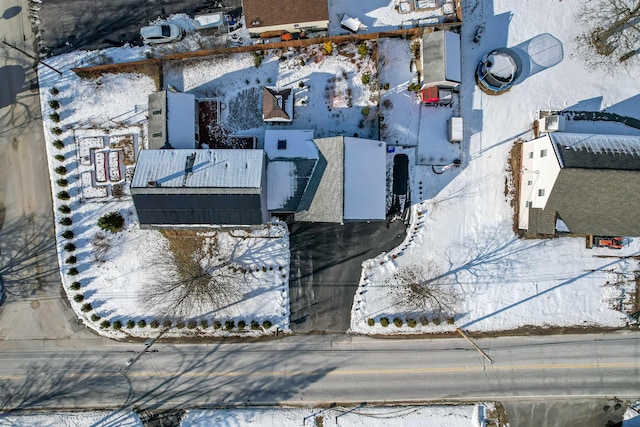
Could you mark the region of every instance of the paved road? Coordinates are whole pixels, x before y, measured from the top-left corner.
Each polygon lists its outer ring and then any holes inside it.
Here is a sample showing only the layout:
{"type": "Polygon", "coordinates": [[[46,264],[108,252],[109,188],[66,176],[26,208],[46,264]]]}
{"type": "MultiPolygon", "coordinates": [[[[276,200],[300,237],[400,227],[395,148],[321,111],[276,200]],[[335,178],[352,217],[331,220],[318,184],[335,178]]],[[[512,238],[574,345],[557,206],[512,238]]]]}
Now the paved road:
{"type": "Polygon", "coordinates": [[[42,8],[39,14],[43,29],[42,38],[48,52],[55,55],[79,49],[90,50],[122,45],[126,42],[140,43],[139,29],[150,21],[160,17],[165,17],[177,13],[185,13],[191,16],[197,13],[204,13],[215,10],[234,10],[240,7],[242,0],[206,0],[197,2],[186,0],[142,0],[138,1],[124,0],[47,0],[42,2],[42,8]]]}
{"type": "Polygon", "coordinates": [[[405,227],[401,221],[395,221],[387,227],[384,222],[332,224],[297,223],[292,226],[290,239],[291,257],[290,292],[291,329],[297,333],[322,332],[328,333],[344,332],[349,329],[351,309],[361,273],[361,264],[364,260],[374,257],[399,245],[405,237],[405,227]]]}
{"type": "MultiPolygon", "coordinates": [[[[72,336],[75,332],[70,321],[76,316],[62,303],[53,229],[52,204],[42,125],[35,61],[22,53],[0,43],[0,271],[5,288],[0,300],[5,299],[0,306],[0,339],[23,338],[43,338],[54,339],[72,336]]],[[[0,39],[34,55],[34,40],[28,17],[27,2],[18,0],[0,0],[0,39]]]]}
{"type": "Polygon", "coordinates": [[[127,360],[144,348],[143,344],[96,345],[88,349],[61,347],[57,341],[0,342],[0,408],[23,408],[72,407],[76,409],[102,407],[166,408],[222,405],[269,404],[314,405],[328,403],[459,401],[492,400],[514,402],[535,400],[582,399],[602,397],[636,398],[640,396],[640,336],[636,333],[623,332],[603,335],[550,336],[542,337],[509,337],[478,340],[478,344],[490,354],[496,364],[490,365],[462,339],[375,340],[362,337],[340,336],[297,336],[261,343],[190,345],[155,344],[134,363],[127,372],[121,372],[127,360]]]}

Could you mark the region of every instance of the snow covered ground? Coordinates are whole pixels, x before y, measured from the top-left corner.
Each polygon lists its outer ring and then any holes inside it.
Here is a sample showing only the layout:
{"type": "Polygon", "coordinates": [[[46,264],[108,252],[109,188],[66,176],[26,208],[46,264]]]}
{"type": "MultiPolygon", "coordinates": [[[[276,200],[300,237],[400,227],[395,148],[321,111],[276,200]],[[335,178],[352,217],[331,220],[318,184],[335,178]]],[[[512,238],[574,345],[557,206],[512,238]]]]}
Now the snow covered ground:
{"type": "MultiPolygon", "coordinates": [[[[640,253],[640,239],[631,237],[629,246],[618,252],[606,249],[586,249],[584,238],[565,238],[550,240],[521,240],[513,233],[513,211],[505,191],[509,151],[517,138],[533,138],[531,127],[538,110],[558,109],[608,111],[640,119],[640,107],[633,100],[640,87],[637,69],[629,71],[622,68],[609,72],[590,69],[575,52],[574,40],[580,30],[576,17],[578,2],[514,2],[497,1],[465,2],[462,42],[463,79],[461,95],[465,137],[462,147],[463,166],[436,175],[431,167],[412,166],[413,219],[405,242],[393,252],[365,262],[352,313],[352,332],[382,334],[452,331],[457,327],[474,331],[498,331],[524,327],[579,326],[621,327],[627,324],[627,317],[616,309],[622,301],[628,302],[634,287],[634,271],[638,269],[638,261],[626,256],[640,253]],[[507,94],[490,97],[479,90],[474,81],[474,69],[483,54],[496,47],[520,45],[545,32],[561,41],[564,55],[559,63],[548,67],[537,67],[507,94]],[[395,272],[424,267],[431,277],[438,276],[438,291],[454,296],[455,303],[443,313],[412,310],[398,301],[395,272]],[[479,45],[471,42],[477,25],[487,26],[479,45]],[[379,322],[385,316],[390,322],[397,316],[404,325],[383,327],[379,322]],[[407,319],[417,320],[415,327],[406,326],[407,319]],[[374,326],[368,326],[369,319],[375,320],[374,326]]],[[[394,108],[385,114],[385,123],[390,122],[387,134],[399,139],[405,134],[415,135],[429,108],[415,106],[408,96],[388,94],[394,108]]],[[[395,83],[407,85],[412,76],[405,58],[408,46],[395,47],[400,41],[384,41],[380,51],[390,64],[398,64],[391,76],[395,83]]],[[[638,131],[619,124],[596,122],[568,122],[567,131],[613,132],[639,135],[638,131]]],[[[400,150],[411,157],[415,159],[415,150],[400,150]]],[[[430,147],[419,147],[418,153],[429,153],[430,147]]],[[[382,67],[381,80],[386,78],[382,67]]]]}
{"type": "Polygon", "coordinates": [[[135,412],[115,411],[117,412],[99,411],[91,411],[89,412],[56,412],[21,414],[6,414],[0,413],[0,426],[5,427],[11,426],[34,427],[132,427],[140,427],[143,425],[138,416],[135,412]]]}
{"type": "MultiPolygon", "coordinates": [[[[265,52],[258,68],[251,53],[170,64],[165,68],[165,84],[206,97],[217,96],[223,104],[221,123],[227,133],[250,134],[262,139],[265,126],[260,118],[259,93],[262,84],[294,89],[296,106],[293,128],[315,128],[316,138],[338,134],[378,137],[372,120],[379,95],[383,120],[379,138],[397,146],[387,159],[390,166],[394,154],[405,153],[411,158],[412,220],[405,242],[394,251],[364,263],[360,287],[353,302],[352,331],[360,333],[416,333],[449,331],[458,326],[468,330],[495,331],[531,326],[624,326],[628,319],[615,308],[628,301],[637,260],[618,257],[639,253],[640,241],[632,238],[628,247],[612,254],[608,249],[586,250],[583,239],[519,240],[511,229],[513,212],[505,192],[509,151],[517,138],[532,138],[531,125],[539,110],[553,109],[609,111],[639,118],[640,109],[631,96],[640,88],[637,72],[620,69],[610,73],[586,68],[572,42],[580,30],[575,17],[577,4],[544,0],[543,5],[502,1],[465,2],[462,42],[463,85],[458,102],[450,107],[421,107],[407,87],[416,78],[409,66],[411,57],[410,40],[381,39],[379,43],[367,42],[368,54],[377,48],[378,64],[357,52],[357,45],[334,46],[329,54],[321,46],[265,52]],[[506,94],[492,98],[475,86],[473,72],[482,54],[498,46],[523,46],[542,34],[550,34],[562,44],[562,57],[552,61],[537,55],[539,62],[506,94]],[[398,300],[397,272],[412,270],[417,265],[438,278],[439,290],[455,300],[446,312],[417,311],[398,300]],[[465,139],[461,144],[434,144],[434,135],[443,136],[442,124],[449,115],[463,115],[465,139]],[[419,156],[421,163],[445,164],[459,158],[463,166],[436,173],[432,167],[415,165],[419,156]],[[471,43],[478,24],[487,27],[479,44],[471,43]],[[402,320],[402,327],[379,325],[382,317],[402,320]],[[371,75],[370,83],[362,83],[364,74],[371,75]]],[[[158,89],[151,78],[141,74],[108,74],[96,79],[80,80],[69,68],[106,60],[124,61],[150,56],[150,47],[124,48],[92,52],[76,52],[47,60],[64,73],[61,77],[47,68],[39,68],[44,121],[51,169],[61,164],[52,156],[63,153],[69,181],[67,188],[52,180],[52,192],[69,191],[70,201],[55,200],[72,208],[73,226],[58,226],[57,234],[69,229],[75,232],[73,240],[58,239],[65,288],[78,281],[86,300],[71,303],[90,326],[99,329],[91,314],[107,320],[151,320],[151,314],[136,301],[152,276],[152,248],[163,248],[167,240],[157,232],[137,229],[132,203],[126,196],[117,198],[94,181],[107,171],[97,173],[79,140],[86,137],[135,136],[138,148],[146,144],[146,107],[148,94],[158,89]],[[105,237],[107,249],[96,263],[96,221],[100,214],[120,210],[127,219],[126,232],[105,237]],[[64,244],[75,243],[79,275],[70,276],[64,244]],[[60,123],[52,122],[50,100],[60,100],[60,123]],[[51,145],[57,138],[65,143],[60,151],[51,145]],[[80,307],[89,301],[93,310],[83,314],[80,307]],[[56,126],[63,134],[52,133],[56,126]],[[49,92],[55,86],[60,94],[49,92]]],[[[240,312],[250,313],[244,321],[268,319],[283,329],[288,329],[286,284],[275,274],[263,299],[249,300],[218,316],[239,321],[240,312]]],[[[402,14],[389,8],[389,2],[366,11],[362,2],[330,2],[331,13],[372,16],[368,30],[402,24],[402,14]]],[[[262,245],[260,259],[271,257],[270,265],[288,265],[288,244],[285,236],[279,243],[262,245]]],[[[638,133],[619,124],[569,121],[567,130],[638,133]]],[[[127,330],[127,334],[149,335],[149,327],[127,330]]],[[[131,164],[124,172],[130,180],[131,164]]],[[[57,222],[65,215],[56,210],[57,222]]],[[[110,330],[113,337],[126,334],[110,330]]]]}

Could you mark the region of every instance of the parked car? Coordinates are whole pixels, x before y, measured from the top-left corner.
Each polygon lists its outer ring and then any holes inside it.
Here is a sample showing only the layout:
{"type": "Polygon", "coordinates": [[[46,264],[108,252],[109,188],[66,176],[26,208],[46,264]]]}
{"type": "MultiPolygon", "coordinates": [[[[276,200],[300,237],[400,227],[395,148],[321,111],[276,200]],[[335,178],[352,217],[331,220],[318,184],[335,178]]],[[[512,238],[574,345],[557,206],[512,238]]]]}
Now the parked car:
{"type": "Polygon", "coordinates": [[[181,40],[185,34],[184,30],[180,29],[176,24],[162,24],[158,25],[146,26],[141,28],[140,33],[144,44],[156,44],[172,42],[181,40]]]}

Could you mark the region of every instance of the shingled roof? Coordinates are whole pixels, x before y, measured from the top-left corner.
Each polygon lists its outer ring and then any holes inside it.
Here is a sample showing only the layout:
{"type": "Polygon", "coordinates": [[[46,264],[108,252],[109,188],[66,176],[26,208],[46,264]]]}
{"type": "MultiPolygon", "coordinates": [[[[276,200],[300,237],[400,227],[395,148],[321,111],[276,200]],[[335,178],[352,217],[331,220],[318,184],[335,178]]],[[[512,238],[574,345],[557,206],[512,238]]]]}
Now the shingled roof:
{"type": "Polygon", "coordinates": [[[243,9],[247,28],[253,28],[266,27],[294,23],[299,23],[321,21],[329,21],[328,0],[243,0],[243,9]]]}
{"type": "Polygon", "coordinates": [[[292,99],[288,99],[291,97],[291,89],[276,90],[275,88],[263,87],[263,121],[293,121],[292,112],[292,99]]]}
{"type": "Polygon", "coordinates": [[[640,170],[640,137],[627,135],[593,134],[558,132],[548,134],[556,148],[560,162],[560,167],[565,168],[607,169],[624,170],[640,170]]]}

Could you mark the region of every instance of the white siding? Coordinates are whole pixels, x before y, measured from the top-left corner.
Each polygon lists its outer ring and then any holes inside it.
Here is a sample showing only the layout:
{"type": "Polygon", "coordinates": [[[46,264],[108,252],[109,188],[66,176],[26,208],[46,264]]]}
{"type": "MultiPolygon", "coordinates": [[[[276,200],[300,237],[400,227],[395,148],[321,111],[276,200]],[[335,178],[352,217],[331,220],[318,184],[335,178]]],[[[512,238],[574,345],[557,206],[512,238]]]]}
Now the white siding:
{"type": "Polygon", "coordinates": [[[519,229],[528,229],[528,220],[529,214],[527,205],[527,201],[530,201],[533,208],[544,208],[554,185],[560,170],[560,165],[549,137],[550,136],[546,135],[528,142],[522,143],[522,155],[520,175],[519,216],[519,229]],[[544,195],[540,196],[540,190],[543,190],[544,195]],[[531,180],[533,185],[528,185],[531,180]],[[529,153],[533,153],[532,159],[529,153]],[[540,155],[544,152],[545,156],[540,155]]]}

